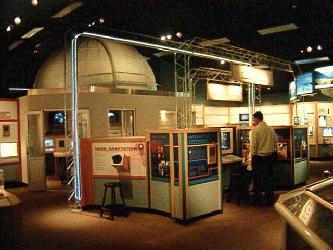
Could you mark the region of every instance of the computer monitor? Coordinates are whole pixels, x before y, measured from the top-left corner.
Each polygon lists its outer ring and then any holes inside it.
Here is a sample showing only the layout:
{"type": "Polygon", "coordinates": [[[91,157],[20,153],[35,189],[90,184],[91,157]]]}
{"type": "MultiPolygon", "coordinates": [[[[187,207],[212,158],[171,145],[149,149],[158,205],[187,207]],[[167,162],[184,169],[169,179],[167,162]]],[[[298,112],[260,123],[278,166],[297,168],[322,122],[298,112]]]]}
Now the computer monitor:
{"type": "Polygon", "coordinates": [[[233,152],[233,129],[231,128],[221,128],[221,146],[222,154],[232,154],[233,152]]]}
{"type": "Polygon", "coordinates": [[[239,114],[239,120],[240,122],[249,121],[249,114],[239,114]]]}
{"type": "Polygon", "coordinates": [[[323,137],[333,137],[333,127],[326,127],[324,128],[323,129],[323,137]]]}
{"type": "Polygon", "coordinates": [[[54,143],[53,139],[45,139],[44,142],[44,146],[47,148],[54,147],[54,143]]]}

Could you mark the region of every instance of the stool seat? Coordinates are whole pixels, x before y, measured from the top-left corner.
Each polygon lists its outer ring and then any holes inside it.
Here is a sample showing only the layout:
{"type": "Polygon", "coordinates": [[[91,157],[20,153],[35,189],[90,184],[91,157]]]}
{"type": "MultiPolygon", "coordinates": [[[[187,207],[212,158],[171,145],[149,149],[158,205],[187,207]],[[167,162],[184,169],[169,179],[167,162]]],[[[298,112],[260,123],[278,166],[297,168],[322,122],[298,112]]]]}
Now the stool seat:
{"type": "Polygon", "coordinates": [[[100,217],[102,217],[103,213],[103,211],[108,210],[110,211],[111,216],[111,220],[115,219],[114,218],[114,211],[121,209],[124,210],[126,207],[124,198],[122,190],[122,184],[119,182],[108,182],[104,184],[105,189],[104,192],[103,200],[100,213],[100,217]],[[119,188],[119,191],[122,202],[122,204],[118,204],[116,203],[116,199],[115,188],[119,188]],[[107,191],[109,188],[111,189],[110,204],[106,205],[105,203],[106,201],[106,197],[107,191]]]}
{"type": "Polygon", "coordinates": [[[103,185],[107,188],[110,187],[120,187],[121,185],[121,183],[119,182],[108,182],[103,185]]]}

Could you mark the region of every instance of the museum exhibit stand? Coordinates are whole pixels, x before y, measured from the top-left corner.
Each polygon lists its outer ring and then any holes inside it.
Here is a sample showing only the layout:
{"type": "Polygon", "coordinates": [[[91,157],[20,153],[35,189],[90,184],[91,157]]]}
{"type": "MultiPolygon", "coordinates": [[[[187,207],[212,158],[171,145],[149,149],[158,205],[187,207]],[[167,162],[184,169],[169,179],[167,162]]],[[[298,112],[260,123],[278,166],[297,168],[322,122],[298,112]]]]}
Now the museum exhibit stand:
{"type": "MultiPolygon", "coordinates": [[[[274,171],[274,185],[276,190],[295,187],[296,186],[305,183],[308,177],[309,154],[308,143],[308,128],[305,126],[273,126],[277,136],[278,150],[278,158],[275,162],[274,171]]],[[[244,159],[250,147],[249,133],[251,129],[250,127],[238,127],[238,149],[239,155],[244,159]]]]}
{"type": "Polygon", "coordinates": [[[275,204],[275,208],[282,218],[284,223],[283,237],[284,241],[284,245],[283,249],[332,249],[333,247],[333,194],[333,177],[331,177],[321,181],[287,193],[280,196],[278,200],[275,204]]]}
{"type": "Polygon", "coordinates": [[[217,211],[222,211],[222,180],[220,146],[220,134],[219,129],[177,129],[173,130],[163,130],[149,131],[149,162],[150,208],[170,214],[172,218],[183,220],[187,220],[217,211]]]}

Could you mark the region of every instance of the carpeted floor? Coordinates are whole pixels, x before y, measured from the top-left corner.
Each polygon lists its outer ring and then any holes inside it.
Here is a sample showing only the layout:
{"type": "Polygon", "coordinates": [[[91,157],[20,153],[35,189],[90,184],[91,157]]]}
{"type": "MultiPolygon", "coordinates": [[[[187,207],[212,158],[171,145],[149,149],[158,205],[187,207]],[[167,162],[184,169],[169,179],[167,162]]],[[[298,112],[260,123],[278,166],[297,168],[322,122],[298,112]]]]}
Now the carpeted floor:
{"type": "MultiPolygon", "coordinates": [[[[19,208],[22,219],[22,232],[19,242],[20,248],[25,249],[279,249],[283,248],[282,227],[282,220],[272,207],[255,207],[243,202],[239,207],[233,203],[225,203],[224,213],[202,219],[187,225],[179,224],[169,217],[149,213],[133,212],[126,218],[117,218],[113,221],[106,218],[99,218],[98,211],[85,211],[81,213],[72,213],[67,205],[66,194],[55,182],[50,182],[51,191],[43,192],[28,192],[26,187],[7,190],[18,196],[23,201],[19,208]]],[[[321,178],[322,170],[327,169],[333,170],[333,162],[312,162],[310,168],[310,183],[321,178]]]]}

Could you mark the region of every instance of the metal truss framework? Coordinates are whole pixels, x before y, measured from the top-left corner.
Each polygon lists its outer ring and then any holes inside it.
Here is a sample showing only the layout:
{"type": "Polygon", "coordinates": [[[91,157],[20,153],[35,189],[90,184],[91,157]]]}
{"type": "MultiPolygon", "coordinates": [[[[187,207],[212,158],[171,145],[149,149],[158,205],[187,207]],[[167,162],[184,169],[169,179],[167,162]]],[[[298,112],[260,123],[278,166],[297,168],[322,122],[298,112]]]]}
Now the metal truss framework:
{"type": "MultiPolygon", "coordinates": [[[[80,207],[82,195],[81,190],[80,155],[80,149],[78,131],[78,72],[77,53],[78,47],[77,42],[80,37],[89,37],[95,39],[104,39],[127,44],[165,51],[174,54],[175,68],[175,92],[180,93],[182,98],[177,97],[177,128],[190,127],[192,123],[192,104],[193,86],[190,77],[190,57],[197,57],[220,61],[223,60],[229,63],[240,64],[251,66],[262,65],[270,68],[289,72],[293,73],[294,64],[290,62],[263,54],[257,53],[233,46],[214,42],[209,44],[209,40],[197,38],[190,41],[181,42],[169,41],[162,41],[157,38],[127,32],[125,36],[131,38],[123,38],[116,36],[114,30],[112,35],[107,35],[88,32],[83,32],[76,34],[72,34],[71,41],[71,99],[72,129],[69,136],[72,140],[71,147],[73,158],[69,160],[67,170],[71,176],[68,181],[69,184],[73,184],[68,200],[73,200],[76,207],[80,207]]],[[[124,36],[124,31],[121,35],[124,36]]]]}

